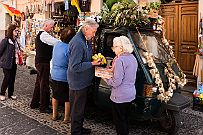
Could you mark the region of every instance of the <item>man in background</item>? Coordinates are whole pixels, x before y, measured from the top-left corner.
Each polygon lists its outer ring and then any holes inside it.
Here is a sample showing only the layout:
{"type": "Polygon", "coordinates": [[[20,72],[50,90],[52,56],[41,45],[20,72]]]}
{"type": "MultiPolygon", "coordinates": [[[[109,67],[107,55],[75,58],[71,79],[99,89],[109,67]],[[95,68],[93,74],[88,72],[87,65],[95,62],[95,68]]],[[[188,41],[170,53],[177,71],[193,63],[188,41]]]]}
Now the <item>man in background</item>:
{"type": "Polygon", "coordinates": [[[39,107],[40,113],[50,113],[52,112],[50,108],[49,109],[50,99],[50,90],[49,85],[50,65],[50,61],[52,57],[52,53],[53,45],[59,40],[53,37],[49,34],[53,29],[55,23],[54,20],[50,19],[46,19],[48,20],[45,20],[44,25],[42,30],[40,30],[36,37],[35,42],[36,53],[35,60],[35,65],[38,72],[37,74],[35,86],[33,95],[32,100],[30,105],[31,109],[35,109],[39,107]]]}

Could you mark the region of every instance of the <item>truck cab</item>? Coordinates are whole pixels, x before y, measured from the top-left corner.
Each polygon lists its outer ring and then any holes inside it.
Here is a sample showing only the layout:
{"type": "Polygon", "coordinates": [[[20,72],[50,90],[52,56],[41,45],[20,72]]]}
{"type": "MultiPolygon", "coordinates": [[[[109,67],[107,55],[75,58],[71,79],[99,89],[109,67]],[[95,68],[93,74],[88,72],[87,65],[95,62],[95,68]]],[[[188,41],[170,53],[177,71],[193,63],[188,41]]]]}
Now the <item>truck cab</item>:
{"type": "MultiPolygon", "coordinates": [[[[191,105],[189,100],[181,94],[180,88],[185,84],[185,76],[175,59],[172,50],[169,45],[167,46],[163,41],[164,37],[162,31],[156,31],[149,29],[140,29],[136,28],[124,27],[115,28],[107,26],[103,26],[98,29],[95,39],[95,53],[102,53],[106,57],[107,61],[107,65],[111,65],[113,59],[115,55],[111,48],[113,45],[113,38],[119,36],[123,35],[128,37],[133,45],[134,50],[133,53],[138,63],[138,67],[136,77],[136,81],[135,85],[136,89],[136,98],[133,102],[130,113],[131,118],[135,120],[157,120],[162,128],[167,132],[171,134],[177,132],[178,128],[180,127],[181,119],[179,114],[181,110],[191,105]],[[149,63],[147,59],[146,54],[150,54],[150,55],[158,70],[158,80],[151,72],[153,68],[149,63]],[[159,85],[161,84],[157,80],[161,81],[165,92],[162,96],[159,85]],[[169,90],[172,94],[167,95],[169,90]],[[175,83],[173,79],[178,79],[175,83]],[[168,71],[168,74],[165,72],[168,71]],[[173,88],[173,90],[170,89],[173,88]]],[[[111,105],[110,100],[111,87],[106,84],[105,81],[98,77],[95,77],[93,85],[94,99],[95,104],[102,109],[110,109],[111,105]]]]}

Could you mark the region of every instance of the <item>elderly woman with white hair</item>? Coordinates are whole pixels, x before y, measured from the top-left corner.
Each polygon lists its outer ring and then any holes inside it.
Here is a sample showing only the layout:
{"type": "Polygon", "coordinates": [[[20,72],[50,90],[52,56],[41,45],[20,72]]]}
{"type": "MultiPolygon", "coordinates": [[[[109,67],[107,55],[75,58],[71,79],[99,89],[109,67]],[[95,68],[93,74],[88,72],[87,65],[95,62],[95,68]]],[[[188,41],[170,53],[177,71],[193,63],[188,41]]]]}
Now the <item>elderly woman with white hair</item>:
{"type": "Polygon", "coordinates": [[[135,99],[136,93],[135,83],[138,64],[136,59],[133,54],[131,54],[133,51],[133,47],[129,39],[125,36],[121,36],[119,37],[115,37],[113,40],[113,45],[112,49],[116,56],[113,61],[112,65],[113,77],[108,79],[107,78],[103,78],[107,83],[108,85],[112,86],[112,89],[110,98],[112,102],[112,108],[113,120],[115,124],[116,128],[116,131],[118,135],[127,135],[129,134],[128,123],[128,113],[130,108],[131,102],[135,99]]]}

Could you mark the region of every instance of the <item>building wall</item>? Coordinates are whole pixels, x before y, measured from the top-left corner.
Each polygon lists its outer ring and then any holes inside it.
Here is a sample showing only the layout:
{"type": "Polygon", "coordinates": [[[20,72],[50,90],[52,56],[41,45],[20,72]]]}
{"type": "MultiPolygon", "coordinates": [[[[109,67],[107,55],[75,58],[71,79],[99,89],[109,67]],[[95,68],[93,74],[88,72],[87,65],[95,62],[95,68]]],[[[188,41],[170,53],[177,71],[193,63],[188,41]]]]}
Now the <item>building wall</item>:
{"type": "MultiPolygon", "coordinates": [[[[103,4],[103,0],[91,0],[91,12],[94,12],[99,13],[101,9],[103,4]]],[[[30,5],[29,1],[31,0],[13,0],[16,1],[16,8],[22,12],[22,11],[25,12],[26,6],[27,4],[27,6],[30,5]]],[[[34,17],[35,18],[48,18],[48,14],[43,15],[39,14],[35,14],[34,17]]],[[[36,4],[41,4],[41,5],[43,4],[43,0],[39,0],[33,3],[36,4]]],[[[64,0],[55,0],[55,2],[64,2],[64,0]]],[[[52,2],[51,1],[51,0],[47,0],[47,4],[52,2]]]]}
{"type": "MultiPolygon", "coordinates": [[[[9,14],[7,12],[2,5],[1,3],[0,5],[0,42],[1,40],[1,39],[5,37],[5,32],[7,28],[7,27],[11,22],[11,18],[9,14]]],[[[8,2],[3,2],[6,4],[11,4],[10,1],[6,1],[8,2]]]]}
{"type": "Polygon", "coordinates": [[[17,9],[22,12],[25,12],[26,8],[26,4],[28,3],[28,0],[17,0],[16,3],[16,9],[17,9]]]}
{"type": "Polygon", "coordinates": [[[90,8],[91,12],[94,12],[99,13],[103,5],[103,0],[91,0],[91,10],[90,8]]]}
{"type": "Polygon", "coordinates": [[[3,30],[5,30],[5,18],[4,20],[5,16],[5,12],[3,7],[0,3],[0,17],[1,15],[0,20],[1,23],[0,24],[0,28],[1,32],[3,30]]]}
{"type": "Polygon", "coordinates": [[[199,0],[199,17],[202,18],[203,18],[203,0],[199,0]]]}

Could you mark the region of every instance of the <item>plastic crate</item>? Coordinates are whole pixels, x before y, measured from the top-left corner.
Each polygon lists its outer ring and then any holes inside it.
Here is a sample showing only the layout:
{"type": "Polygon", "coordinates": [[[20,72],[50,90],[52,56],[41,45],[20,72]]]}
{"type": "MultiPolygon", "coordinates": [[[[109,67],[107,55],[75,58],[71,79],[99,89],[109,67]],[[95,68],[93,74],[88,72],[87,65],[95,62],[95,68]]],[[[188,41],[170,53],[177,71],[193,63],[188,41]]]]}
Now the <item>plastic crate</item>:
{"type": "Polygon", "coordinates": [[[203,112],[203,98],[195,97],[193,97],[193,110],[197,110],[203,112]]]}

